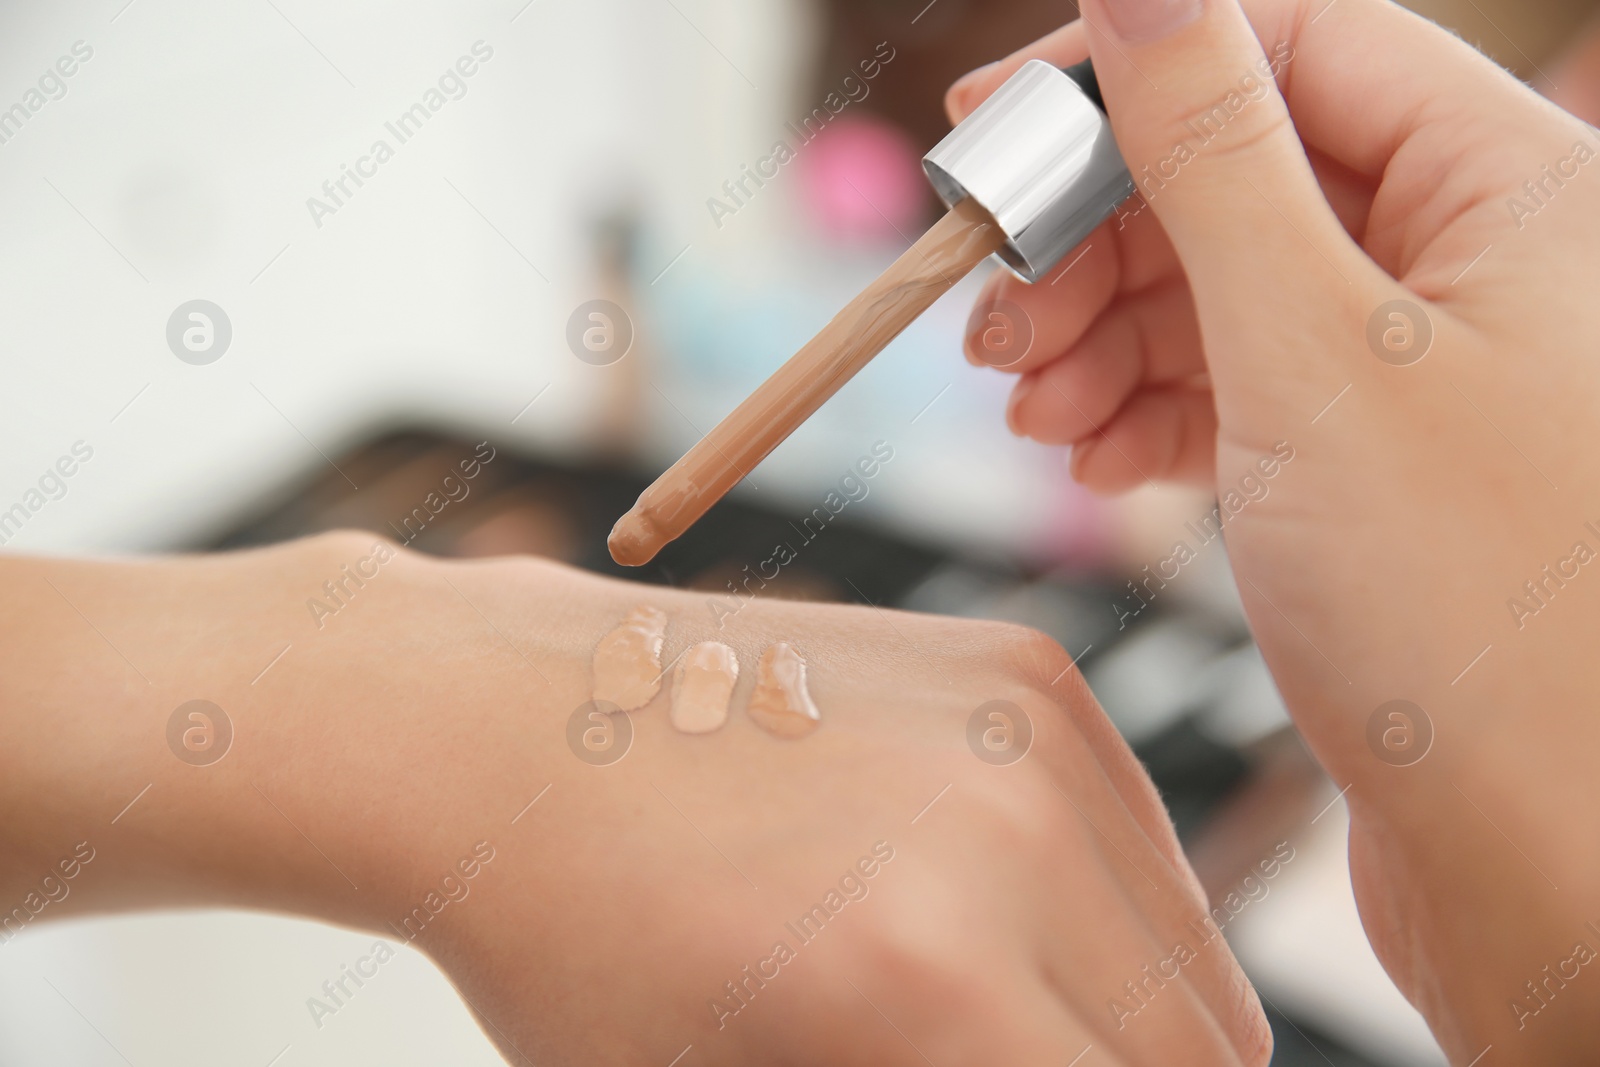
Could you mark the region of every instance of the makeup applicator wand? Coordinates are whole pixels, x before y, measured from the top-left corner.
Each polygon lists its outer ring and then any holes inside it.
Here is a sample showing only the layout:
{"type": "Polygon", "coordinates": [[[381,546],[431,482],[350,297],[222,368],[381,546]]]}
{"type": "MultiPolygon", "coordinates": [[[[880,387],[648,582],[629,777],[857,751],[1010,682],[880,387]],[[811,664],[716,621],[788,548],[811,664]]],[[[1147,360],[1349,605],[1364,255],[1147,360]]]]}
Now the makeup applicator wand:
{"type": "Polygon", "coordinates": [[[1042,277],[1136,190],[1115,142],[1090,61],[1063,69],[1037,59],[1025,64],[923,159],[924,171],[950,212],[640,496],[633,508],[617,522],[607,541],[612,557],[623,566],[641,566],[683,533],[915,319],[990,254],[1030,284],[1042,277]]]}

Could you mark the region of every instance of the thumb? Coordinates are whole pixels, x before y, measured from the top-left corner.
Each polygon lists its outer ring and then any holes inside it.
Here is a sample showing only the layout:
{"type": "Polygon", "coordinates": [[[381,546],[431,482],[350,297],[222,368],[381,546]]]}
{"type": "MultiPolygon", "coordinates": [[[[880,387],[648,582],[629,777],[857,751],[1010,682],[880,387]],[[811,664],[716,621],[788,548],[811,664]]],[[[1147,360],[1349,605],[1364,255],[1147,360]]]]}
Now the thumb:
{"type": "Polygon", "coordinates": [[[1328,293],[1352,287],[1352,296],[1364,300],[1376,269],[1349,237],[1323,195],[1275,80],[1296,58],[1291,36],[1264,46],[1236,0],[1082,0],[1089,47],[1118,142],[1144,204],[1133,201],[1123,211],[1153,211],[1168,234],[1189,279],[1203,324],[1221,314],[1258,324],[1264,296],[1282,311],[1326,309],[1328,293]]]}

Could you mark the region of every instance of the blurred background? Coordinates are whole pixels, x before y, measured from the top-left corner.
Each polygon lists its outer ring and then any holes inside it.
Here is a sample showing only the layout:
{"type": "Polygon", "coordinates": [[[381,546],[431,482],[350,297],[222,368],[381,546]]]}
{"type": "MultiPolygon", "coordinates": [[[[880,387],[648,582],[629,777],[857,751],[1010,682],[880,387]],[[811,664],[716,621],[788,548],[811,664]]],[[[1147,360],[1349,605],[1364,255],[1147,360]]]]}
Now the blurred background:
{"type": "MultiPolygon", "coordinates": [[[[911,241],[936,213],[917,160],[946,130],[940,100],[948,82],[1075,17],[1070,4],[1031,0],[463,0],[448,4],[260,0],[69,0],[0,10],[0,509],[23,500],[26,519],[0,532],[6,552],[155,553],[258,544],[336,527],[366,527],[443,556],[539,553],[612,574],[602,537],[637,494],[911,241]],[[498,450],[465,497],[419,517],[418,505],[484,439],[498,450]],[[93,452],[61,495],[29,501],[41,472],[80,442],[93,452]]],[[[984,267],[917,323],[699,526],[635,578],[717,592],[767,558],[861,457],[888,446],[894,457],[762,595],[856,601],[1022,622],[1052,633],[1078,660],[1106,709],[1153,771],[1212,898],[1246,900],[1224,929],[1272,1014],[1281,1063],[1420,1067],[1445,1061],[1365,946],[1349,887],[1343,802],[1301,748],[1245,627],[1219,540],[1150,597],[1129,592],[1214,505],[1206,494],[1148,489],[1109,503],[1074,489],[1061,451],[1014,440],[1002,424],[1008,379],[964,363],[959,342],[984,267]],[[1244,895],[1241,880],[1286,844],[1294,859],[1244,895]]],[[[336,1017],[314,1021],[305,1001],[371,945],[370,937],[279,917],[208,912],[52,923],[0,946],[0,1067],[500,1063],[445,979],[409,948],[336,1017]]],[[[1592,122],[1600,95],[1588,2],[1434,0],[1414,4],[1592,122]]]]}

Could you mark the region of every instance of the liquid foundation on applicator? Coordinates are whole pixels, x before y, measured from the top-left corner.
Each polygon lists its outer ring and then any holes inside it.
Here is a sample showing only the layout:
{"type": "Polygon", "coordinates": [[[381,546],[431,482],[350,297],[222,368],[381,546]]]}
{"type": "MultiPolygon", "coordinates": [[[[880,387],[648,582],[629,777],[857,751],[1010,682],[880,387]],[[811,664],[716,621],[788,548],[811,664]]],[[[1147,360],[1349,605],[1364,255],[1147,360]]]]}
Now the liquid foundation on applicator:
{"type": "Polygon", "coordinates": [[[648,562],[666,544],[684,532],[940,296],[998,248],[1003,237],[988,213],[969,199],[952,210],[773,375],[664,474],[617,523],[607,542],[615,561],[634,567],[648,562]]]}
{"type": "Polygon", "coordinates": [[[710,641],[693,646],[680,660],[676,672],[672,696],[671,719],[673,726],[681,732],[692,734],[710,733],[718,729],[727,721],[730,702],[739,671],[738,657],[729,646],[718,642],[710,641]]]}
{"type": "Polygon", "coordinates": [[[766,649],[759,662],[756,686],[749,703],[748,714],[759,726],[782,739],[796,739],[807,736],[820,726],[821,716],[809,693],[806,681],[806,662],[799,652],[786,642],[778,642],[766,649]]]}
{"type": "Polygon", "coordinates": [[[613,559],[625,566],[642,566],[685,531],[922,313],[981,262],[993,254],[1027,282],[1037,281],[1117,209],[1135,188],[1112,135],[1092,68],[1087,61],[1065,71],[1036,59],[1024,65],[923,159],[924,170],[950,211],[739,406],[649,487],[615,526],[607,542],[613,559]]]}
{"type": "Polygon", "coordinates": [[[649,703],[660,690],[662,675],[660,660],[667,618],[663,612],[650,606],[639,606],[630,611],[618,626],[603,637],[596,647],[593,659],[593,699],[596,704],[613,706],[620,711],[633,711],[649,703]]]}

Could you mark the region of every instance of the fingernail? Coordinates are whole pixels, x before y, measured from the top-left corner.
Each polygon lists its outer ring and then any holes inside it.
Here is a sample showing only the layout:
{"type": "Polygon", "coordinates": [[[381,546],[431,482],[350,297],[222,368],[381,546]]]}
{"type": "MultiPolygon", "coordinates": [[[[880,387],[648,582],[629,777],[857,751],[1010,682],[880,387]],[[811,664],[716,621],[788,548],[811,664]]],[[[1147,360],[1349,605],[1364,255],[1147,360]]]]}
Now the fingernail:
{"type": "Polygon", "coordinates": [[[970,112],[969,98],[975,86],[984,76],[998,65],[998,60],[985,65],[970,72],[956,80],[948,90],[947,97],[954,107],[963,113],[970,112]]]}
{"type": "Polygon", "coordinates": [[[1082,469],[1088,453],[1086,446],[1080,445],[1070,446],[1067,456],[1068,476],[1076,482],[1082,483],[1082,469]]]}
{"type": "Polygon", "coordinates": [[[1011,431],[1018,436],[1026,436],[1017,421],[1020,406],[1034,389],[1037,381],[1037,375],[1030,374],[1023,377],[1014,388],[1007,405],[1006,414],[1006,422],[1011,431]]]}
{"type": "Polygon", "coordinates": [[[1129,43],[1147,43],[1161,39],[1194,21],[1202,12],[1203,0],[1102,0],[1108,19],[1119,37],[1129,43]]]}

